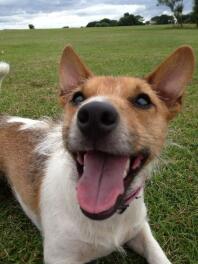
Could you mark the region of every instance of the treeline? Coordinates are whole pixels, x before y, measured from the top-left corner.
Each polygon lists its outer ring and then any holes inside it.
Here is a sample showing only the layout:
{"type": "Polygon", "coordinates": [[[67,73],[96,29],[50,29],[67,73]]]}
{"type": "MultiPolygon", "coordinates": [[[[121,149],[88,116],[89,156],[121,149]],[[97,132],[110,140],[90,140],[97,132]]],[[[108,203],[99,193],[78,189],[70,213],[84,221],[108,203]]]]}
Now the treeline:
{"type": "MultiPolygon", "coordinates": [[[[174,16],[165,15],[164,13],[164,15],[156,16],[151,18],[151,20],[146,22],[148,24],[173,24],[175,23],[175,19],[174,16]]],[[[180,19],[182,20],[182,23],[187,24],[191,24],[196,23],[196,20],[193,13],[183,14],[180,19]]]]}
{"type": "Polygon", "coordinates": [[[142,25],[145,23],[143,22],[144,18],[143,17],[139,15],[135,15],[127,13],[126,13],[118,20],[113,20],[106,18],[103,19],[99,21],[94,21],[87,24],[87,27],[105,27],[112,26],[110,27],[117,26],[125,26],[138,25],[142,25]]]}
{"type": "MultiPolygon", "coordinates": [[[[126,13],[118,20],[113,20],[106,18],[103,19],[99,21],[93,21],[87,24],[87,27],[105,27],[124,26],[144,25],[153,24],[159,25],[168,24],[173,24],[175,23],[175,19],[174,16],[166,15],[165,14],[158,16],[152,17],[149,21],[145,21],[144,23],[144,19],[143,17],[139,15],[135,15],[127,13],[126,13]]],[[[184,24],[192,24],[197,22],[193,13],[189,13],[189,14],[182,15],[181,19],[184,24]]]]}

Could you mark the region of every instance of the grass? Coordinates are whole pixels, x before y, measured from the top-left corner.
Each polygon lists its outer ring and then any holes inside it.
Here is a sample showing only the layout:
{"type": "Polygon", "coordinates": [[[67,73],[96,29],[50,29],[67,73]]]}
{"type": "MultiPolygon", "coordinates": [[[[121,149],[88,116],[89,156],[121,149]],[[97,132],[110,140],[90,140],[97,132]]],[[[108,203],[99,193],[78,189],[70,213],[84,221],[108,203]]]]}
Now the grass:
{"type": "MultiPolygon", "coordinates": [[[[198,58],[198,32],[193,29],[181,29],[149,26],[145,27],[108,28],[45,30],[0,31],[0,60],[5,60],[11,64],[11,73],[4,83],[0,98],[0,112],[5,112],[11,115],[19,115],[28,117],[55,116],[61,111],[57,103],[57,69],[61,52],[65,44],[71,43],[81,55],[89,66],[96,74],[115,75],[128,75],[143,76],[150,71],[178,46],[185,44],[192,45],[198,58]]],[[[170,145],[164,150],[161,170],[157,172],[148,185],[146,191],[146,202],[149,208],[149,217],[153,232],[170,259],[175,264],[193,264],[198,263],[198,197],[197,189],[198,159],[198,86],[198,74],[196,70],[194,79],[187,92],[183,113],[171,124],[169,138],[181,146],[170,145]]],[[[0,191],[0,264],[11,264],[16,263],[37,264],[42,263],[42,244],[40,235],[25,216],[7,188],[1,182],[0,191]]],[[[124,257],[117,253],[96,262],[100,264],[127,264],[132,263],[141,264],[146,262],[134,253],[129,252],[128,257],[124,257]]]]}

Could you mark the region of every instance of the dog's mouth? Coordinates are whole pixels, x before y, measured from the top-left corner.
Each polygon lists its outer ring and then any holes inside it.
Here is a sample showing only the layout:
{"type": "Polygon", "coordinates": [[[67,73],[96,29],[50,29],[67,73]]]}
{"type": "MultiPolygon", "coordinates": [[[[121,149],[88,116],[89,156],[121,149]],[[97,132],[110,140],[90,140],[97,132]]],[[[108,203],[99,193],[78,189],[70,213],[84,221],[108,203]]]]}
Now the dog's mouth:
{"type": "Polygon", "coordinates": [[[141,151],[134,155],[129,157],[130,156],[113,155],[108,153],[97,151],[89,151],[87,152],[82,152],[77,154],[77,166],[79,175],[79,179],[77,185],[77,196],[78,202],[83,213],[88,217],[95,220],[103,220],[108,218],[116,212],[120,212],[127,207],[131,200],[132,200],[137,196],[140,191],[142,186],[137,187],[135,190],[130,190],[131,183],[134,177],[143,167],[149,155],[148,151],[141,151]]]}

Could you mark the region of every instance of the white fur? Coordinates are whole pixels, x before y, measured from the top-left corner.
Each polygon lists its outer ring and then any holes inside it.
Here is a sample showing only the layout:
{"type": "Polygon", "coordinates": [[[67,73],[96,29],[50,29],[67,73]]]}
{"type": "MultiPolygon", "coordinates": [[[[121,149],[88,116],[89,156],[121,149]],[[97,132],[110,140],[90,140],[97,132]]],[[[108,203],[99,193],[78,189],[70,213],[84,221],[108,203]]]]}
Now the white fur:
{"type": "Polygon", "coordinates": [[[64,151],[62,136],[62,125],[61,123],[52,127],[47,134],[44,140],[36,147],[35,151],[39,153],[40,155],[44,155],[49,156],[55,152],[55,151],[60,150],[61,152],[64,151]]]}
{"type": "MultiPolygon", "coordinates": [[[[41,188],[41,198],[40,202],[42,231],[44,238],[44,253],[45,263],[50,264],[80,264],[88,262],[91,260],[108,254],[115,250],[123,251],[122,246],[127,242],[134,238],[137,240],[138,235],[145,229],[146,221],[146,209],[143,196],[143,191],[141,191],[139,199],[133,201],[128,209],[122,215],[116,214],[107,220],[101,221],[94,221],[83,215],[79,207],[76,196],[76,186],[77,176],[76,165],[73,159],[63,146],[63,142],[61,136],[61,126],[59,125],[50,132],[44,141],[37,148],[38,152],[47,154],[49,157],[46,164],[45,175],[41,188]]],[[[145,232],[145,237],[148,237],[148,243],[144,244],[145,238],[139,239],[137,244],[144,249],[143,255],[148,259],[152,259],[149,263],[153,264],[157,262],[152,262],[155,257],[160,264],[167,264],[169,263],[164,254],[150,232],[145,232]]],[[[144,183],[145,177],[145,170],[135,181],[134,186],[144,183]]],[[[133,248],[138,251],[138,245],[135,249],[133,241],[128,244],[133,248]]]]}
{"type": "Polygon", "coordinates": [[[12,116],[7,119],[7,123],[22,123],[22,124],[19,129],[19,130],[34,129],[47,128],[48,126],[47,121],[43,120],[37,120],[26,118],[24,118],[12,116]]]}
{"type": "Polygon", "coordinates": [[[8,63],[4,62],[0,62],[0,80],[4,78],[9,72],[10,71],[10,67],[8,63]]]}
{"type": "Polygon", "coordinates": [[[148,222],[145,222],[141,230],[137,235],[137,236],[127,243],[128,246],[147,259],[148,263],[155,264],[171,264],[171,263],[167,258],[158,243],[153,236],[149,225],[148,222]]]}
{"type": "Polygon", "coordinates": [[[23,201],[18,192],[17,192],[15,188],[13,188],[13,192],[16,198],[20,204],[26,214],[39,230],[41,230],[40,221],[37,215],[29,209],[25,203],[23,201]]]}
{"type": "Polygon", "coordinates": [[[143,200],[143,196],[139,199],[134,201],[126,212],[121,215],[116,214],[112,217],[104,221],[93,221],[84,216],[80,210],[77,202],[75,189],[77,173],[74,162],[67,152],[60,152],[58,151],[51,156],[46,165],[46,172],[41,189],[41,209],[43,234],[45,238],[45,243],[44,247],[45,251],[45,256],[47,263],[84,263],[101,256],[109,253],[116,249],[118,249],[132,237],[136,235],[145,221],[146,213],[146,209],[143,200]],[[84,252],[84,256],[82,258],[81,254],[82,248],[84,252]]]}
{"type": "Polygon", "coordinates": [[[81,104],[82,106],[88,103],[93,102],[108,102],[108,100],[109,102],[108,97],[104,96],[94,96],[86,100],[81,104]]]}
{"type": "Polygon", "coordinates": [[[4,78],[9,72],[10,71],[10,67],[9,64],[8,64],[5,62],[0,62],[0,87],[1,89],[1,85],[4,78]]]}

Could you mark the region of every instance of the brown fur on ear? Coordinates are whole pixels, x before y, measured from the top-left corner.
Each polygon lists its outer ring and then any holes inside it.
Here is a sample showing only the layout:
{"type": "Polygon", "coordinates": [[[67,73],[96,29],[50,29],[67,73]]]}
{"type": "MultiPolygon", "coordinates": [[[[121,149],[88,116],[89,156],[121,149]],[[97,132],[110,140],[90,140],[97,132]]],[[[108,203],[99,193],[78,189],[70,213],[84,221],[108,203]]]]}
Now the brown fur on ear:
{"type": "Polygon", "coordinates": [[[70,45],[66,46],[62,54],[59,71],[60,94],[60,101],[62,105],[65,105],[67,96],[72,90],[76,88],[83,83],[86,79],[87,79],[94,75],[91,72],[84,64],[80,58],[75,52],[72,47],[70,45]]]}
{"type": "Polygon", "coordinates": [[[195,59],[193,51],[190,46],[181,46],[173,53],[160,65],[155,69],[152,73],[145,77],[147,81],[157,93],[160,99],[164,101],[168,108],[172,118],[181,108],[182,98],[185,88],[189,81],[191,81],[195,66],[195,59]]]}

